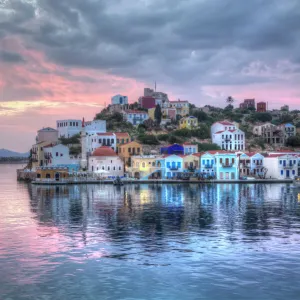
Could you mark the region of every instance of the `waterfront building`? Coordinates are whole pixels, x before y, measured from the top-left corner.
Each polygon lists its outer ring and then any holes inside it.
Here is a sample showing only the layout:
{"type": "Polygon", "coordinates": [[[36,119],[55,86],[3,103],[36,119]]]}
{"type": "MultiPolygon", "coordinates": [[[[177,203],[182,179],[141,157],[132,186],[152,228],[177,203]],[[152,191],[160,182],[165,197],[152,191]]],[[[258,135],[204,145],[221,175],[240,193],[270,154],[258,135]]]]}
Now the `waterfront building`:
{"type": "Polygon", "coordinates": [[[183,163],[184,171],[189,172],[194,172],[198,170],[200,165],[199,158],[199,156],[193,154],[183,155],[183,163]]]}
{"type": "Polygon", "coordinates": [[[131,110],[127,110],[122,112],[124,120],[130,123],[135,126],[141,124],[150,117],[148,115],[146,111],[131,110]]]}
{"type": "Polygon", "coordinates": [[[79,167],[79,159],[75,158],[70,159],[69,149],[70,148],[66,146],[61,144],[50,144],[43,147],[44,156],[43,159],[43,166],[48,167],[48,166],[55,167],[66,167],[70,169],[78,169],[79,167]]]}
{"type": "Polygon", "coordinates": [[[128,98],[129,97],[125,96],[119,94],[114,96],[111,99],[111,104],[114,105],[128,105],[128,98]]]}
{"type": "Polygon", "coordinates": [[[54,143],[58,142],[58,131],[50,127],[46,127],[39,130],[38,130],[36,139],[36,143],[45,142],[50,143],[54,143]]]}
{"type": "Polygon", "coordinates": [[[211,177],[215,177],[216,174],[214,173],[216,172],[215,167],[215,158],[214,156],[215,152],[209,153],[211,152],[204,152],[206,153],[202,153],[199,155],[200,163],[200,173],[204,178],[211,177]]]}
{"type": "Polygon", "coordinates": [[[281,111],[287,111],[288,113],[289,109],[289,106],[288,105],[284,105],[281,107],[281,111]]]}
{"type": "Polygon", "coordinates": [[[292,179],[296,176],[298,176],[298,164],[299,156],[296,154],[282,154],[278,153],[280,154],[270,154],[264,158],[264,166],[266,167],[267,171],[266,178],[279,179],[292,179]]]}
{"type": "Polygon", "coordinates": [[[259,102],[257,103],[257,107],[256,111],[259,112],[266,112],[267,110],[267,103],[265,102],[259,102]]]}
{"type": "Polygon", "coordinates": [[[194,129],[198,127],[198,119],[196,117],[192,116],[187,116],[189,117],[185,117],[181,119],[180,118],[179,124],[179,128],[182,129],[194,129]]]}
{"type": "Polygon", "coordinates": [[[174,154],[179,155],[183,155],[184,153],[184,147],[182,145],[176,144],[171,145],[165,146],[160,148],[160,153],[162,154],[169,155],[174,154]]]}
{"type": "Polygon", "coordinates": [[[220,151],[216,151],[218,152],[210,152],[211,154],[214,153],[215,161],[215,169],[216,179],[219,180],[235,180],[239,179],[238,159],[236,154],[232,152],[220,151]]]}
{"type": "Polygon", "coordinates": [[[172,154],[174,155],[167,155],[163,156],[163,163],[161,166],[162,177],[166,179],[174,179],[178,177],[178,175],[182,173],[184,169],[183,166],[183,155],[176,155],[172,154]]]}
{"type": "Polygon", "coordinates": [[[39,142],[33,145],[32,144],[31,153],[31,163],[32,161],[31,169],[36,171],[37,167],[40,167],[44,165],[44,146],[49,145],[49,142],[47,141],[42,141],[44,142],[39,142]]]}
{"type": "Polygon", "coordinates": [[[188,142],[184,142],[182,146],[183,146],[184,152],[183,154],[185,155],[189,154],[193,154],[198,152],[198,145],[193,144],[188,142]]]}
{"type": "Polygon", "coordinates": [[[243,131],[237,128],[237,127],[234,123],[226,121],[218,121],[220,122],[215,122],[211,127],[211,132],[212,142],[216,144],[222,148],[220,149],[227,150],[233,150],[231,151],[237,150],[237,151],[246,149],[245,148],[245,135],[243,131]]]}
{"type": "Polygon", "coordinates": [[[87,146],[88,147],[87,151],[90,153],[91,153],[101,146],[108,146],[112,148],[116,153],[117,149],[117,143],[116,134],[112,132],[106,132],[102,133],[98,133],[90,135],[87,138],[88,143],[87,146]]]}
{"type": "Polygon", "coordinates": [[[88,171],[98,173],[109,177],[124,176],[124,164],[120,157],[119,157],[111,147],[107,146],[102,146],[98,148],[97,148],[88,159],[88,171]]]}
{"type": "Polygon", "coordinates": [[[264,156],[259,153],[255,153],[253,152],[251,153],[242,153],[239,157],[239,168],[240,176],[253,176],[262,178],[266,175],[266,171],[264,165],[264,156]]]}
{"type": "Polygon", "coordinates": [[[240,109],[244,109],[253,108],[255,109],[255,99],[244,99],[244,100],[240,105],[240,109]]]}
{"type": "Polygon", "coordinates": [[[65,179],[69,178],[69,169],[66,167],[48,166],[44,166],[42,167],[38,167],[36,170],[36,176],[37,180],[41,180],[46,179],[54,181],[60,181],[61,179],[65,179]]]}
{"type": "Polygon", "coordinates": [[[145,180],[150,179],[156,179],[161,178],[161,166],[159,162],[157,162],[157,156],[153,155],[142,155],[138,156],[132,156],[132,158],[131,167],[128,167],[127,169],[129,176],[129,177],[141,179],[145,180]]]}
{"type": "Polygon", "coordinates": [[[118,154],[123,161],[125,165],[125,167],[131,167],[132,156],[139,155],[143,155],[143,149],[141,144],[134,141],[128,143],[120,145],[118,148],[118,154]]]}

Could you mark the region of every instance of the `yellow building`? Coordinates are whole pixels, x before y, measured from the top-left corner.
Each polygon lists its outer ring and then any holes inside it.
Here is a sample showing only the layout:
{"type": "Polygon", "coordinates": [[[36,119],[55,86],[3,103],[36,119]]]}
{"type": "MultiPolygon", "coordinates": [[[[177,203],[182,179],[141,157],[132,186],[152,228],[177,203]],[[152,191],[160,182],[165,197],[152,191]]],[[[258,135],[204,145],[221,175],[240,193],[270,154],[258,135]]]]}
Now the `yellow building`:
{"type": "Polygon", "coordinates": [[[157,165],[156,162],[156,156],[154,155],[149,155],[147,156],[133,156],[132,158],[131,165],[132,166],[127,169],[130,177],[141,179],[149,179],[149,177],[154,178],[161,178],[161,174],[160,170],[161,170],[159,163],[157,165]]]}
{"type": "Polygon", "coordinates": [[[197,154],[189,154],[191,155],[186,155],[183,157],[183,161],[184,169],[186,170],[190,170],[192,168],[194,169],[198,169],[200,165],[200,156],[197,154]]]}
{"type": "Polygon", "coordinates": [[[198,120],[197,118],[192,116],[187,116],[189,117],[185,117],[181,119],[180,118],[179,125],[180,129],[185,129],[183,128],[189,129],[193,129],[198,127],[198,120]]]}
{"type": "Polygon", "coordinates": [[[38,167],[36,171],[37,175],[37,179],[51,179],[56,181],[60,181],[60,179],[65,179],[69,178],[69,175],[68,168],[58,167],[38,167]]]}
{"type": "Polygon", "coordinates": [[[118,146],[118,154],[123,160],[125,164],[125,168],[129,166],[131,166],[131,157],[137,155],[143,155],[143,152],[142,145],[134,141],[127,143],[118,146]]]}
{"type": "Polygon", "coordinates": [[[36,170],[37,167],[41,167],[43,166],[44,158],[44,150],[43,152],[44,147],[50,144],[49,142],[40,142],[38,143],[33,145],[31,149],[31,153],[32,157],[31,159],[32,163],[31,169],[36,170]]]}

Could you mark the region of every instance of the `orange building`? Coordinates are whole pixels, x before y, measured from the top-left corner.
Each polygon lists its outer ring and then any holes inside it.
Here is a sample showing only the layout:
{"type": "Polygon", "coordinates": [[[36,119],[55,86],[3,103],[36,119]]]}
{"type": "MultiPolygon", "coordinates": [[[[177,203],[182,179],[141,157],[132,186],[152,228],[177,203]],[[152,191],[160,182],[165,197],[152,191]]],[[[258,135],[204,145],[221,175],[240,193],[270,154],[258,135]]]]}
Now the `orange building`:
{"type": "Polygon", "coordinates": [[[125,164],[125,166],[131,166],[131,157],[135,155],[143,155],[143,152],[142,145],[134,141],[128,143],[120,145],[118,148],[118,154],[125,164]]]}

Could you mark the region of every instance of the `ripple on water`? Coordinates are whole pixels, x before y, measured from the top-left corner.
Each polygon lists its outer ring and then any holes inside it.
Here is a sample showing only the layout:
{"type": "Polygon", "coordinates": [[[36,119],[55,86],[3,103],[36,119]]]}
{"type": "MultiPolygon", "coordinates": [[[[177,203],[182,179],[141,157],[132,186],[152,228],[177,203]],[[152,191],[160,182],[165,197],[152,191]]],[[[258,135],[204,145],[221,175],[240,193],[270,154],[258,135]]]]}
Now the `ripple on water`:
{"type": "Polygon", "coordinates": [[[298,196],[299,191],[284,184],[272,185],[238,185],[234,184],[212,185],[132,185],[119,188],[104,185],[46,187],[23,184],[15,181],[15,167],[0,165],[0,299],[171,299],[265,299],[299,299],[298,279],[300,270],[299,245],[300,220],[298,196]]]}

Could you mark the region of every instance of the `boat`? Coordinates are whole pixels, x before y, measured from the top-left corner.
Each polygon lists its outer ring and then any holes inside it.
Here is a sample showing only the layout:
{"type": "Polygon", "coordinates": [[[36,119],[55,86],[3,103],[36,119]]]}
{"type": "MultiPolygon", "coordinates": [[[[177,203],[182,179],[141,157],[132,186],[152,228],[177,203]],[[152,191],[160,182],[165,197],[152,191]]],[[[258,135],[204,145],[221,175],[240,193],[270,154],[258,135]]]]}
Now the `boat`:
{"type": "Polygon", "coordinates": [[[295,176],[294,178],[293,185],[294,183],[294,187],[299,187],[300,189],[300,176],[295,176]]]}
{"type": "Polygon", "coordinates": [[[121,186],[124,185],[124,184],[119,176],[113,181],[114,186],[115,185],[121,186]]]}

